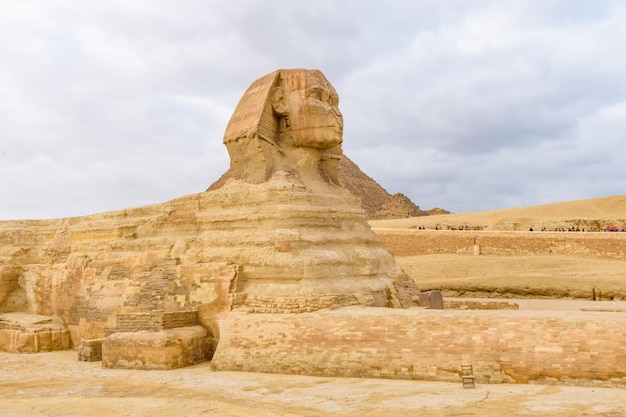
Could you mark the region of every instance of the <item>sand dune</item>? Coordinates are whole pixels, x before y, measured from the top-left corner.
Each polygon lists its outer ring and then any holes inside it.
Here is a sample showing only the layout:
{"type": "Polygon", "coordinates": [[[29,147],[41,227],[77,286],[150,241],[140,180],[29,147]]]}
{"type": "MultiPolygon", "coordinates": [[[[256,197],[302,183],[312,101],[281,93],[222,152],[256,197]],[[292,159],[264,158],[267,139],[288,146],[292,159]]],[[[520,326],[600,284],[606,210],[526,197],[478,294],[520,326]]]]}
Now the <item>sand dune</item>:
{"type": "Polygon", "coordinates": [[[527,230],[531,227],[537,229],[545,227],[551,230],[558,227],[565,228],[573,227],[586,228],[592,227],[596,230],[600,230],[604,227],[611,226],[621,227],[626,225],[626,194],[613,196],[554,203],[541,205],[490,211],[460,213],[387,220],[373,220],[369,223],[375,228],[417,228],[421,226],[428,228],[434,228],[439,225],[444,228],[456,228],[460,226],[469,226],[475,229],[490,230],[527,230]]]}

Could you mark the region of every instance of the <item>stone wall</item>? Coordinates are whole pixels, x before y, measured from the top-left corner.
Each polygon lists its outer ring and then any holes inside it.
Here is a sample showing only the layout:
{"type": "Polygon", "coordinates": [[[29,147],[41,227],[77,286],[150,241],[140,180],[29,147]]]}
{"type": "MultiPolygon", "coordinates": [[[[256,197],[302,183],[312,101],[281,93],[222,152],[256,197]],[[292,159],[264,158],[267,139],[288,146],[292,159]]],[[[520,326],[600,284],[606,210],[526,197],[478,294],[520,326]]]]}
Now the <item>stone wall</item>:
{"type": "Polygon", "coordinates": [[[344,309],[294,315],[231,313],[221,325],[222,335],[211,365],[216,370],[242,371],[329,376],[459,381],[461,363],[472,363],[478,383],[529,382],[626,387],[626,318],[623,314],[571,312],[556,317],[554,312],[520,311],[463,311],[412,309],[400,310],[376,308],[349,307],[344,309]]]}
{"type": "Polygon", "coordinates": [[[469,299],[444,299],[444,308],[447,309],[472,310],[519,310],[519,305],[516,303],[508,301],[480,300],[469,299]]]}
{"type": "Polygon", "coordinates": [[[178,311],[174,312],[152,311],[153,312],[131,313],[120,313],[117,317],[117,332],[134,332],[143,330],[152,331],[156,331],[181,327],[193,326],[199,324],[198,317],[198,311],[178,311]]]}
{"type": "Polygon", "coordinates": [[[476,244],[482,254],[522,255],[527,254],[574,254],[578,255],[622,259],[626,258],[626,233],[580,232],[525,232],[450,230],[425,230],[403,229],[399,230],[381,229],[372,229],[382,239],[384,246],[397,256],[407,256],[446,253],[474,253],[476,244]]]}
{"type": "MultiPolygon", "coordinates": [[[[327,308],[332,308],[337,305],[344,305],[344,306],[357,304],[358,302],[355,298],[347,295],[337,296],[308,297],[304,296],[298,297],[270,297],[248,296],[244,296],[246,300],[245,303],[248,312],[257,313],[298,313],[309,312],[327,308]]],[[[386,299],[383,293],[381,298],[386,299]]]]}

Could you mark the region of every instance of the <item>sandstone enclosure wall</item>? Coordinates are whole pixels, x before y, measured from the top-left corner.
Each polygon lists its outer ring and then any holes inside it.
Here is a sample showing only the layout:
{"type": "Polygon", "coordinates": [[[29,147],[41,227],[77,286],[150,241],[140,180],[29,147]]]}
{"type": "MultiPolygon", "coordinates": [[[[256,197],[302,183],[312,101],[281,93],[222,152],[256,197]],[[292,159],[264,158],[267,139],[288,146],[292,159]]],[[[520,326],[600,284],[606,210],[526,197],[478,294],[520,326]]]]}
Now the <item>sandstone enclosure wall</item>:
{"type": "Polygon", "coordinates": [[[395,256],[407,256],[450,253],[473,253],[476,244],[482,254],[513,255],[538,254],[553,254],[576,255],[622,259],[626,259],[626,233],[582,232],[544,232],[538,231],[530,232],[508,231],[430,230],[396,229],[372,229],[382,239],[384,246],[390,250],[395,256]]]}
{"type": "Polygon", "coordinates": [[[222,324],[222,336],[212,363],[214,369],[221,370],[329,376],[459,381],[461,363],[472,363],[478,383],[529,382],[626,387],[626,317],[622,314],[572,312],[556,318],[553,312],[523,311],[460,311],[415,309],[404,310],[352,307],[338,310],[291,315],[279,314],[245,314],[231,313],[222,324]]]}

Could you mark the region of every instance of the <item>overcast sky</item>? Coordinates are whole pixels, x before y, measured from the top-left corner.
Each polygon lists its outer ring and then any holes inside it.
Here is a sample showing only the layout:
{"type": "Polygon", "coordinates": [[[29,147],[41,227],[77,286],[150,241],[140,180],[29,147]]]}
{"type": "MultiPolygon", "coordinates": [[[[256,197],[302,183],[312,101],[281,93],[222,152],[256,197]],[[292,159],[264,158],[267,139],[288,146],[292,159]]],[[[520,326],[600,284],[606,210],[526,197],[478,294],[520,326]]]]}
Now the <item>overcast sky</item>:
{"type": "Polygon", "coordinates": [[[344,121],[344,153],[391,193],[402,192],[423,209],[439,207],[458,212],[508,208],[626,193],[626,2],[621,0],[419,1],[314,0],[121,1],[0,0],[0,219],[67,217],[162,202],[180,196],[203,191],[229,167],[228,155],[222,140],[226,124],[244,90],[257,78],[278,68],[319,68],[339,92],[344,121]]]}

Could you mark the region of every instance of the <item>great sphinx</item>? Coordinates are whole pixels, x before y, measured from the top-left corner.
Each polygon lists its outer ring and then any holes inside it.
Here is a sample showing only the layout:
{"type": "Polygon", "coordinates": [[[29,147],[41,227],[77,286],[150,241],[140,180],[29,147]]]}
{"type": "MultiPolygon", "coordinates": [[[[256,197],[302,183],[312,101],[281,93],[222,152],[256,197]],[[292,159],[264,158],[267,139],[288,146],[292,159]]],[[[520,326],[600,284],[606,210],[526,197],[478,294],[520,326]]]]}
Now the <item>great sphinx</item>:
{"type": "Polygon", "coordinates": [[[282,69],[257,79],[246,91],[237,106],[227,126],[224,138],[230,157],[230,182],[221,191],[242,187],[254,194],[253,190],[271,190],[272,196],[265,194],[259,204],[270,207],[260,219],[274,237],[274,254],[289,253],[290,262],[271,265],[269,274],[259,267],[254,275],[241,274],[240,284],[248,298],[257,300],[267,297],[267,306],[271,305],[278,286],[284,287],[281,297],[298,299],[303,311],[354,304],[377,306],[410,307],[419,293],[411,279],[406,276],[370,230],[357,199],[339,185],[337,178],[337,164],[342,157],[343,121],[336,90],[319,70],[282,69]],[[267,276],[271,284],[264,282],[267,276]]]}
{"type": "MultiPolygon", "coordinates": [[[[177,359],[179,366],[210,358],[214,345],[197,340],[213,337],[218,344],[222,319],[233,311],[256,313],[299,313],[357,305],[400,308],[415,306],[420,292],[369,227],[358,200],[337,183],[336,165],[341,157],[343,122],[336,91],[320,71],[299,69],[277,70],[255,81],[243,95],[227,127],[224,140],[231,159],[231,179],[219,188],[154,205],[67,219],[0,222],[0,314],[16,313],[56,317],[68,328],[74,348],[91,340],[109,340],[110,352],[125,351],[125,343],[137,345],[138,329],[161,335],[155,351],[180,337],[195,349],[191,359],[177,359]]],[[[138,361],[110,359],[109,366],[151,367],[138,361]]],[[[0,326],[0,349],[9,345],[0,326]]]]}

